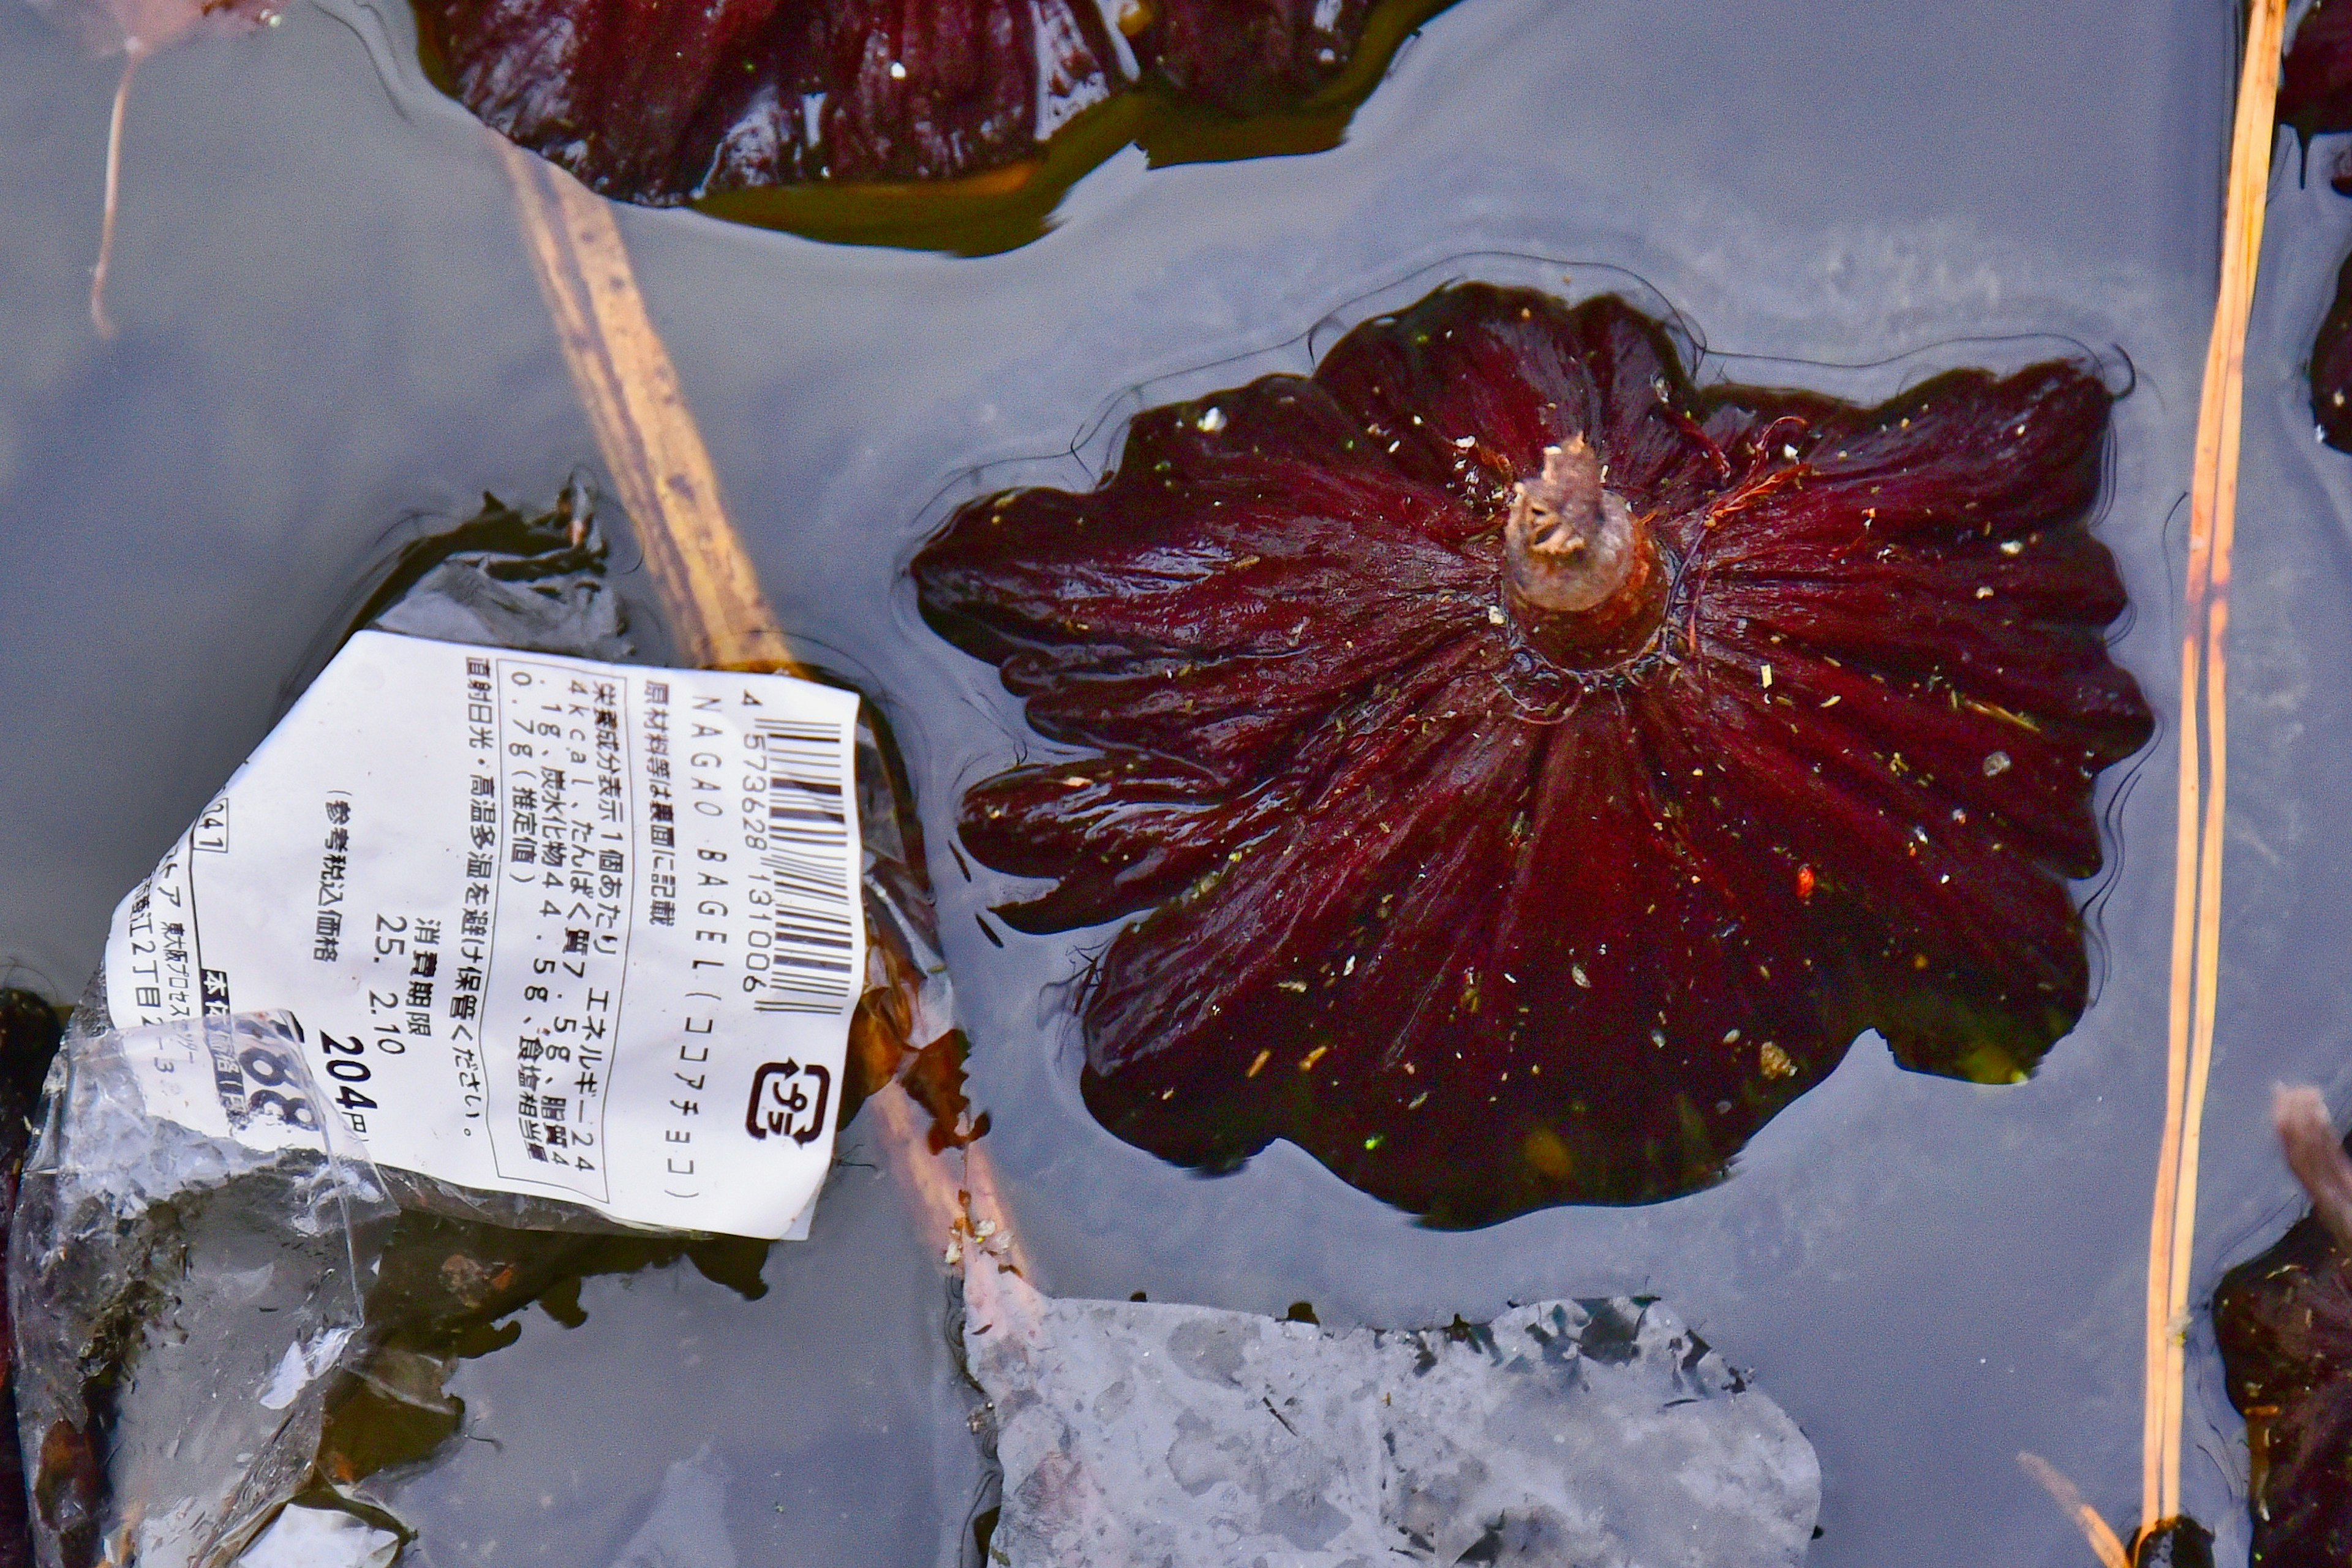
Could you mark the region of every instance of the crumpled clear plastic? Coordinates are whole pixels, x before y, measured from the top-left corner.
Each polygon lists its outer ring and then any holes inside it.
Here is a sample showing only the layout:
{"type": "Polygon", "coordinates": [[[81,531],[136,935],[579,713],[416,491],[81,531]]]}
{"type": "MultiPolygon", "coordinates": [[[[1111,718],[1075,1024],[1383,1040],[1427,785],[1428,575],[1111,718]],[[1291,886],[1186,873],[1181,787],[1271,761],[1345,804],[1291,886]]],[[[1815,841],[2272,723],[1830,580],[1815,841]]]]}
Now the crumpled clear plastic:
{"type": "MultiPolygon", "coordinates": [[[[328,1140],[265,1152],[151,1115],[124,1054],[142,1043],[111,1028],[100,980],[79,1005],[45,1089],[38,1143],[26,1168],[13,1234],[8,1285],[20,1359],[18,1421],[31,1484],[36,1555],[43,1568],[137,1563],[142,1568],[254,1568],[308,1558],[314,1568],[356,1568],[397,1555],[398,1524],[343,1505],[319,1462],[322,1421],[354,1389],[432,1409],[445,1365],[410,1365],[383,1346],[366,1305],[404,1213],[527,1232],[650,1236],[580,1207],[543,1198],[478,1192],[374,1164],[328,1140]]],[[[631,653],[584,493],[568,490],[555,510],[531,518],[496,502],[453,531],[410,543],[362,593],[354,624],[438,638],[617,660],[631,653]]],[[[939,949],[919,836],[901,773],[868,703],[858,725],[856,764],[869,944],[866,993],[850,1033],[850,1077],[875,1080],[953,1028],[953,999],[939,949]]],[[[259,1015],[205,1018],[184,1025],[236,1049],[268,1046],[289,1020],[259,1015]]],[[[340,637],[310,661],[315,675],[340,637]]]]}
{"type": "Polygon", "coordinates": [[[95,994],[79,1008],[46,1088],[40,1135],[23,1173],[8,1276],[18,1348],[18,1412],[32,1475],[36,1549],[55,1568],[100,1563],[194,1563],[229,1561],[305,1480],[320,1426],[329,1377],[361,1337],[364,1290],[397,1207],[366,1156],[323,1127],[275,1150],[184,1126],[151,1107],[129,1057],[159,1036],[181,1035],[195,1052],[268,1053],[307,1088],[310,1074],[290,1022],[275,1015],[209,1016],[127,1033],[112,1030],[95,994]]]}

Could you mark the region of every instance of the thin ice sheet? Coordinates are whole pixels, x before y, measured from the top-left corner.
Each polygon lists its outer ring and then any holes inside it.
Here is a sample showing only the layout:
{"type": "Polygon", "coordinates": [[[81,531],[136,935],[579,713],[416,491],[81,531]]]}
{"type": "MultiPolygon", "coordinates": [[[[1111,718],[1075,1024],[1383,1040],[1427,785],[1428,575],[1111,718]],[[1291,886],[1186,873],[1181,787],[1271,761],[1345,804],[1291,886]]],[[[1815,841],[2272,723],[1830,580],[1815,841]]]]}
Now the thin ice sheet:
{"type": "Polygon", "coordinates": [[[966,1288],[965,1347],[970,1369],[989,1400],[1003,1479],[1002,1511],[989,1556],[1013,1568],[1362,1568],[1403,1563],[1577,1563],[1581,1568],[1782,1568],[1803,1562],[1819,1510],[1821,1473],[1811,1447],[1791,1419],[1657,1301],[1626,1297],[1520,1306],[1488,1323],[1410,1331],[1338,1330],[1205,1307],[1045,1299],[984,1255],[973,1258],[966,1288]]]}

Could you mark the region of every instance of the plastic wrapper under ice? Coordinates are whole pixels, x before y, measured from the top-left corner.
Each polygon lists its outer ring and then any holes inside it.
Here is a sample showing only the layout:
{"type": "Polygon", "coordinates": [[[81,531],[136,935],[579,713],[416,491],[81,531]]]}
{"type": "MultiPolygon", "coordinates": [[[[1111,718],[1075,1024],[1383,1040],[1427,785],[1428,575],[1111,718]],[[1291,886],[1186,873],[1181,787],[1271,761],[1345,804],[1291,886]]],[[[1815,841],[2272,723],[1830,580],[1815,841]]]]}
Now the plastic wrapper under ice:
{"type": "Polygon", "coordinates": [[[527,518],[496,506],[455,532],[410,549],[373,588],[354,636],[119,914],[108,955],[50,1075],[17,1213],[9,1275],[37,1556],[46,1568],[387,1562],[399,1549],[399,1524],[341,1504],[318,1459],[323,1415],[355,1381],[380,1383],[368,1303],[405,1214],[548,1234],[801,1236],[841,1121],[877,1058],[946,1034],[952,1016],[915,832],[882,737],[855,696],[800,681],[606,664],[628,653],[593,535],[576,517],[527,518]],[[759,905],[701,914],[679,897],[680,862],[719,857],[769,890],[759,905]],[[684,793],[698,755],[724,742],[727,809],[698,816],[684,793]],[[684,956],[713,921],[726,921],[734,963],[719,989],[684,956]]]}

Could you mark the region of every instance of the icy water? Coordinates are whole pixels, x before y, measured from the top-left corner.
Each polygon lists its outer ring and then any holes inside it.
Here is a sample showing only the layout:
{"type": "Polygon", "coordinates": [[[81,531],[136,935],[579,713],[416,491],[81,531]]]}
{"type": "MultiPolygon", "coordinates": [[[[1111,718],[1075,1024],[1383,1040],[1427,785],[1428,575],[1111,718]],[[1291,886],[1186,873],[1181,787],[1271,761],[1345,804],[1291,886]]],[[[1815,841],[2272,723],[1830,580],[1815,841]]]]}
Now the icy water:
{"type": "MultiPolygon", "coordinates": [[[[1889,9],[1860,0],[1462,0],[1409,46],[1341,148],[1315,157],[1147,171],[1130,151],[1079,183],[1045,241],[980,260],[829,247],[682,213],[623,213],[640,276],[768,588],[802,646],[887,697],[919,788],[994,1154],[1046,1288],[1398,1325],[1489,1317],[1515,1300],[1659,1293],[1804,1426],[1826,1478],[1817,1565],[2084,1565],[2087,1549],[2014,1458],[2042,1454],[2120,1525],[2137,1516],[2147,1218],[2162,1100],[2184,496],[2214,265],[2236,8],[2210,0],[1889,9]],[[1554,1210],[1469,1234],[1423,1231],[1278,1144],[1234,1176],[1199,1180],[1109,1139],[1080,1105],[1064,992],[1084,943],[983,929],[1014,884],[965,875],[948,850],[956,792],[1038,745],[992,676],[924,629],[900,570],[956,501],[1017,479],[1085,483],[1134,407],[1308,363],[1339,330],[1458,275],[1630,296],[1680,313],[1721,375],[1879,397],[1937,369],[2081,350],[2129,371],[2103,527],[2136,602],[2116,647],[2168,724],[2150,752],[2102,781],[2111,866],[2095,883],[2098,999],[2029,1085],[1990,1089],[1902,1073],[1875,1039],[1756,1139],[1721,1187],[1643,1210],[1554,1210]]],[[[482,132],[423,80],[404,11],[331,0],[253,38],[179,48],[143,68],[132,105],[112,343],[92,338],[84,310],[112,65],[83,61],[22,5],[0,4],[0,966],[62,998],[95,966],[109,910],[262,734],[349,613],[353,587],[414,529],[469,513],[480,490],[536,506],[594,457],[482,132]]],[[[413,1563],[904,1567],[954,1552],[980,1471],[944,1344],[941,1271],[853,1127],[809,1245],[777,1248],[754,1302],[684,1268],[586,1283],[582,1328],[527,1310],[520,1342],[466,1366],[467,1436],[440,1465],[377,1486],[420,1534],[413,1563]]],[[[2313,442],[2299,366],[2352,229],[2352,203],[2297,181],[2284,160],[2250,361],[2232,654],[2232,784],[2220,1049],[2209,1110],[2197,1296],[2298,1209],[2265,1131],[2270,1083],[2299,1077],[2352,1094],[2352,1011],[2336,974],[2352,890],[2352,461],[2313,442]]],[[[2193,1324],[2188,1500],[2242,1562],[2242,1445],[2203,1322],[2193,1324]]]]}

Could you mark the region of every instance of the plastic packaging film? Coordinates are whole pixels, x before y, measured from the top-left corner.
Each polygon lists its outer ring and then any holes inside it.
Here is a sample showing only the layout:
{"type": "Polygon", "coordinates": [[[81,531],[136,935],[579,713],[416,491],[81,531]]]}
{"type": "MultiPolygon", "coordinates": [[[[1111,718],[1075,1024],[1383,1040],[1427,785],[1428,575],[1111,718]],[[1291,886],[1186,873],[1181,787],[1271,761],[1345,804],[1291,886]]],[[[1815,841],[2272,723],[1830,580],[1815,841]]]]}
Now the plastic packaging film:
{"type": "MultiPolygon", "coordinates": [[[[908,1043],[926,1044],[951,1027],[952,999],[935,948],[920,849],[880,732],[849,694],[819,693],[837,720],[855,788],[775,799],[795,817],[815,799],[857,836],[864,931],[828,928],[828,984],[805,1061],[737,1063],[723,1089],[709,1066],[662,1063],[705,1077],[704,1149],[721,1140],[804,1170],[798,1182],[711,1181],[713,1191],[765,1193],[766,1215],[570,1177],[571,1188],[500,1177],[538,1149],[583,1161],[580,1094],[547,1121],[555,1060],[514,1054],[533,1026],[499,1023],[506,1082],[491,1083],[484,1038],[469,1078],[453,1025],[490,1032],[478,977],[461,991],[464,899],[440,921],[392,913],[398,1007],[353,1030],[335,1021],[333,973],[344,935],[315,878],[364,879],[337,800],[232,816],[224,803],[268,782],[268,753],[300,755],[301,703],[223,795],[119,916],[110,966],[79,1007],[45,1095],[46,1117],[25,1176],[9,1283],[21,1335],[19,1422],[32,1466],[36,1551],[53,1568],[106,1561],[193,1564],[303,1559],[366,1562],[398,1535],[346,1512],[281,1507],[318,1480],[321,1417],[353,1388],[397,1384],[402,1368],[379,1368],[368,1303],[402,1215],[512,1230],[541,1289],[586,1236],[803,1230],[837,1126],[908,1043]],[[193,908],[186,879],[205,835],[236,835],[258,881],[240,889],[213,855],[213,952],[244,958],[201,960],[184,923],[150,918],[161,886],[193,908]],[[268,896],[268,838],[297,815],[317,866],[282,900],[268,896]],[[429,1058],[436,1072],[404,1134],[394,1130],[395,1072],[429,1058]],[[272,953],[265,938],[300,902],[301,962],[272,953]],[[251,998],[291,994],[328,1008],[313,1015],[247,1011],[251,998]],[[239,903],[257,907],[243,949],[230,929],[239,903]],[[142,969],[128,942],[135,908],[151,960],[142,969]]],[[[471,525],[427,547],[438,560],[397,563],[390,596],[342,658],[388,659],[373,713],[324,711],[321,736],[379,730],[415,681],[417,658],[547,680],[582,667],[470,653],[452,642],[607,658],[627,649],[584,522],[509,517],[504,531],[471,525]]],[[[637,931],[682,936],[672,957],[692,990],[695,916],[677,932],[667,884],[628,864],[658,836],[694,858],[693,813],[640,811],[623,864],[637,931]]],[[[520,984],[573,981],[574,1008],[542,992],[538,1023],[598,1024],[586,970],[600,942],[592,912],[577,923],[553,916],[535,943],[556,961],[510,956],[520,984]]],[[[490,848],[531,847],[539,877],[550,838],[521,831],[513,791],[525,776],[540,835],[557,831],[541,773],[497,775],[506,809],[490,848]]],[[[727,1028],[658,1002],[637,1034],[708,1058],[727,1028]]],[[[443,841],[461,884],[474,845],[413,821],[398,825],[389,860],[416,869],[420,846],[443,841]]],[[[742,1051],[776,1044],[775,1018],[736,973],[742,1051]]],[[[386,809],[432,770],[428,756],[392,758],[386,809]]],[[[698,1092],[638,1075],[640,1108],[694,1105],[698,1092]]],[[[655,1173],[694,1146],[645,1128],[655,1173]]],[[[619,1108],[588,1136],[626,1132],[626,1073],[608,1091],[619,1108]]],[[[669,697],[659,669],[613,672],[669,697]]],[[[592,769],[597,754],[593,689],[582,718],[592,769]]],[[[599,774],[575,802],[593,819],[599,774]]]]}

